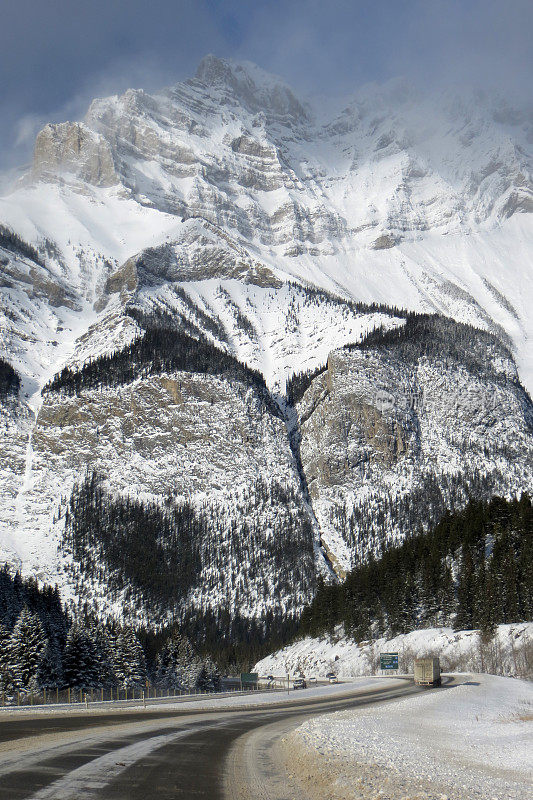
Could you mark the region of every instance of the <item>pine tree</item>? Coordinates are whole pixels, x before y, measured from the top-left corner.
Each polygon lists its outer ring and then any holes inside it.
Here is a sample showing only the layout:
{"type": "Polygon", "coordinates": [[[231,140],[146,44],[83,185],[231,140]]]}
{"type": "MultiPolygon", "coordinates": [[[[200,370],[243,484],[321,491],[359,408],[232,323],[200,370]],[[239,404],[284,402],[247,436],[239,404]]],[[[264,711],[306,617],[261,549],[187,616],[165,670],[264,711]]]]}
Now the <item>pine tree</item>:
{"type": "Polygon", "coordinates": [[[156,659],[155,680],[156,685],[161,688],[179,688],[179,682],[176,670],[178,646],[178,639],[175,633],[167,641],[158,654],[156,659]]]}
{"type": "Polygon", "coordinates": [[[156,682],[162,688],[172,688],[189,689],[196,688],[202,680],[207,680],[207,674],[204,668],[204,664],[195,651],[189,639],[179,631],[175,631],[165,644],[158,655],[156,663],[156,682]]]}
{"type": "Polygon", "coordinates": [[[68,633],[64,656],[64,676],[67,686],[78,689],[95,688],[98,684],[97,658],[95,645],[87,630],[80,622],[74,622],[68,633]]]}
{"type": "Polygon", "coordinates": [[[105,629],[100,625],[93,625],[90,630],[91,637],[95,647],[95,659],[97,678],[97,685],[106,688],[116,685],[117,681],[115,673],[113,657],[113,648],[111,639],[105,629]]]}
{"type": "Polygon", "coordinates": [[[176,670],[181,684],[186,688],[193,689],[197,687],[202,675],[203,663],[194,650],[190,641],[186,636],[182,636],[178,649],[176,670]]]}
{"type": "Polygon", "coordinates": [[[40,669],[47,642],[41,623],[38,617],[25,606],[22,610],[12,633],[10,641],[10,649],[11,653],[10,660],[14,686],[16,690],[26,693],[39,690],[38,682],[40,669]]]}
{"type": "Polygon", "coordinates": [[[207,656],[203,664],[203,668],[199,683],[200,688],[211,691],[219,691],[221,680],[219,671],[217,666],[210,656],[207,656]]]}
{"type": "Polygon", "coordinates": [[[127,650],[123,633],[119,633],[118,635],[113,636],[111,640],[113,673],[116,681],[116,685],[123,688],[126,684],[127,678],[127,650]]]}
{"type": "Polygon", "coordinates": [[[0,624],[0,694],[9,694],[13,689],[13,677],[11,667],[11,634],[6,627],[0,624]]]}
{"type": "Polygon", "coordinates": [[[465,544],[463,550],[457,588],[457,597],[458,607],[454,625],[455,629],[459,630],[474,629],[474,612],[476,581],[475,571],[472,550],[469,546],[465,544]]]}
{"type": "Polygon", "coordinates": [[[122,635],[123,651],[123,684],[125,688],[141,687],[145,685],[147,677],[146,663],[143,649],[133,629],[129,629],[122,635]]]}
{"type": "Polygon", "coordinates": [[[42,659],[38,671],[38,684],[41,688],[48,689],[57,688],[63,685],[64,679],[61,658],[57,648],[48,640],[45,646],[42,659]]]}

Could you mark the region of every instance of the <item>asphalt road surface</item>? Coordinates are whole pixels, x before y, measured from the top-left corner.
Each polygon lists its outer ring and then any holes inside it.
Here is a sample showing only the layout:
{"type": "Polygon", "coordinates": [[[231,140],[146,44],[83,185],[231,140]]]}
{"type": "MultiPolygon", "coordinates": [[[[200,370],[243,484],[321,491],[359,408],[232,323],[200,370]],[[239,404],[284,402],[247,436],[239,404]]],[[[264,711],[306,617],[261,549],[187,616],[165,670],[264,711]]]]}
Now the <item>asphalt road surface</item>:
{"type": "Polygon", "coordinates": [[[0,800],[68,800],[176,800],[180,798],[218,800],[295,800],[296,794],[287,795],[287,786],[273,755],[275,742],[286,732],[310,716],[393,699],[420,691],[411,681],[398,679],[392,687],[390,683],[347,689],[347,693],[330,698],[305,698],[305,689],[284,703],[252,709],[200,710],[133,709],[90,714],[14,715],[0,717],[0,800]]]}

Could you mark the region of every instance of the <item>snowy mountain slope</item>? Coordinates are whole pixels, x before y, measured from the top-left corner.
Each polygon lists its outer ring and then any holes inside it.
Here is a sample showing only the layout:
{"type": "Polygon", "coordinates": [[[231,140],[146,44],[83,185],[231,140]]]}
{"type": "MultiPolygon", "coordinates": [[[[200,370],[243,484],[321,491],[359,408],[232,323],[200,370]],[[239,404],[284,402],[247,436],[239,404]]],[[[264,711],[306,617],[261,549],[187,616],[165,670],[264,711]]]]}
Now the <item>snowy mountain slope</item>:
{"type": "Polygon", "coordinates": [[[35,245],[47,238],[59,249],[64,275],[76,292],[99,299],[110,270],[146,248],[165,246],[175,254],[168,276],[177,281],[216,276],[259,281],[293,277],[357,299],[438,312],[508,334],[514,344],[523,382],[531,390],[531,323],[528,312],[532,300],[531,153],[532,117],[528,111],[510,108],[498,97],[446,92],[428,99],[399,82],[368,88],[328,115],[306,106],[282,82],[249,64],[240,65],[208,57],[202,62],[195,78],[153,95],[139,90],[93,102],[83,122],[48,126],[38,135],[32,172],[0,204],[0,220],[35,245]]]}
{"type": "Polygon", "coordinates": [[[387,329],[404,324],[403,320],[386,311],[362,307],[323,292],[317,292],[304,286],[288,283],[273,287],[259,286],[234,280],[207,280],[181,283],[179,289],[166,284],[159,289],[140,289],[132,299],[133,303],[148,311],[154,308],[181,315],[221,348],[235,354],[239,360],[262,373],[270,389],[278,395],[284,395],[286,381],[293,373],[316,369],[325,363],[331,350],[342,345],[357,342],[376,327],[387,329]]]}
{"type": "Polygon", "coordinates": [[[528,656],[533,640],[533,623],[523,623],[498,625],[493,643],[485,644],[478,630],[458,631],[451,628],[422,628],[389,638],[384,637],[358,643],[344,636],[342,630],[336,630],[335,635],[317,638],[305,637],[264,658],[254,666],[261,675],[303,674],[309,676],[324,676],[332,670],[341,678],[345,678],[379,673],[379,653],[398,652],[400,659],[400,672],[407,673],[412,670],[412,661],[415,657],[440,656],[443,671],[478,672],[488,671],[514,677],[530,678],[531,666],[528,656]]]}
{"type": "Polygon", "coordinates": [[[445,509],[463,505],[470,495],[488,497],[492,494],[505,496],[533,488],[533,403],[519,383],[509,351],[485,334],[436,318],[420,319],[383,335],[370,337],[362,348],[334,351],[329,355],[327,370],[315,378],[297,405],[300,459],[324,544],[340,572],[352,568],[354,560],[436,522],[445,509]]]}
{"type": "MultiPolygon", "coordinates": [[[[269,487],[274,482],[296,497],[295,508],[301,516],[298,498],[301,489],[282,421],[266,409],[259,394],[248,386],[211,376],[177,372],[143,379],[119,387],[85,391],[75,397],[48,391],[33,431],[31,476],[18,501],[18,550],[25,567],[47,581],[56,580],[70,560],[61,548],[65,509],[74,485],[93,471],[102,476],[104,489],[111,496],[156,502],[162,509],[186,498],[199,509],[211,509],[216,521],[217,537],[206,537],[200,550],[213,553],[201,557],[202,564],[189,601],[192,607],[215,609],[228,603],[244,615],[261,614],[261,587],[265,581],[271,583],[270,609],[292,611],[309,598],[313,583],[313,544],[310,527],[307,544],[300,542],[302,565],[306,564],[306,547],[310,549],[310,571],[300,591],[297,579],[289,595],[286,588],[278,597],[282,568],[274,569],[263,554],[260,572],[237,553],[236,533],[231,526],[248,524],[250,531],[259,526],[265,538],[281,536],[280,523],[289,537],[284,504],[277,499],[254,500],[258,481],[269,487]],[[226,580],[212,585],[211,575],[225,574],[226,580]]],[[[78,578],[85,586],[82,596],[110,601],[110,586],[91,588],[90,576],[82,571],[78,578]]],[[[71,586],[78,571],[66,581],[71,586]]]]}
{"type": "MultiPolygon", "coordinates": [[[[0,246],[0,352],[22,375],[20,399],[3,408],[6,442],[0,475],[7,508],[2,521],[2,553],[73,589],[57,550],[63,525],[53,521],[58,507],[89,464],[103,465],[108,490],[120,497],[133,485],[136,494],[163,503],[169,485],[197,500],[220,491],[230,510],[239,491],[249,492],[257,474],[271,482],[279,472],[308,509],[318,570],[323,568],[320,540],[340,570],[350,564],[352,546],[331,520],[343,503],[358,504],[385,486],[405,499],[423,488],[425,477],[461,482],[461,451],[475,408],[455,419],[449,401],[457,388],[499,399],[492,427],[477,419],[468,448],[478,474],[492,489],[508,493],[531,486],[529,403],[517,387],[512,358],[527,390],[533,387],[531,166],[532,117],[527,111],[508,108],[499,98],[461,93],[423,97],[399,82],[366,89],[332,112],[320,111],[299,100],[283,82],[249,64],[236,64],[207,56],[193,79],[151,95],[139,89],[93,102],[83,122],[46,126],[37,138],[32,169],[0,202],[0,224],[23,239],[22,249],[0,246]],[[314,418],[329,404],[335,407],[323,430],[287,408],[283,397],[287,377],[325,365],[329,353],[359,340],[376,327],[403,327],[403,314],[360,302],[444,314],[494,334],[488,349],[506,346],[503,385],[492,363],[483,377],[467,375],[462,364],[443,369],[438,359],[412,368],[376,353],[371,365],[377,377],[373,385],[367,369],[357,367],[361,387],[395,393],[414,383],[428,393],[445,391],[440,407],[420,421],[401,458],[375,463],[371,485],[350,474],[359,444],[340,441],[335,426],[343,403],[357,393],[347,372],[314,418]],[[287,418],[272,422],[276,431],[258,436],[254,453],[236,444],[228,424],[232,414],[245,425],[251,407],[216,380],[222,403],[199,417],[196,399],[186,402],[185,418],[213,428],[214,440],[186,458],[172,435],[157,454],[127,461],[115,437],[121,426],[123,397],[141,414],[145,441],[160,440],[159,408],[173,431],[181,425],[154,375],[128,387],[109,387],[62,400],[41,390],[56,373],[124,348],[143,333],[130,312],[166,311],[192,337],[202,337],[261,372],[287,418]],[[342,503],[317,477],[317,447],[352,464],[342,479],[342,503]],[[301,453],[291,453],[296,429],[301,424],[301,453]],[[497,436],[509,451],[495,453],[497,436]],[[176,459],[187,468],[176,479],[176,459]],[[102,421],[95,441],[94,414],[102,421]],[[227,441],[238,449],[235,465],[227,441]],[[200,469],[202,489],[191,479],[200,469]]],[[[191,373],[188,380],[208,389],[213,379],[191,373]]],[[[405,526],[391,520],[386,535],[403,535],[405,526]]],[[[364,400],[376,419],[389,412],[364,400]]],[[[203,607],[202,590],[190,602],[203,607]]]]}

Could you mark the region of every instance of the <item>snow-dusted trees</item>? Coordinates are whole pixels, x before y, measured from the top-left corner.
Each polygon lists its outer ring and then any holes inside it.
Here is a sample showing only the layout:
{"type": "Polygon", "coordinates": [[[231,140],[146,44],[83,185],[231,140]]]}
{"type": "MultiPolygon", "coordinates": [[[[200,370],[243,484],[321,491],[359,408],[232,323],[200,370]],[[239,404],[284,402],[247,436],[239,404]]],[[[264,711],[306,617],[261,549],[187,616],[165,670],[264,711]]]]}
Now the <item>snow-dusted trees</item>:
{"type": "Polygon", "coordinates": [[[115,639],[113,647],[113,663],[115,676],[117,684],[123,688],[138,688],[145,685],[147,678],[147,674],[145,657],[143,649],[135,633],[132,629],[126,629],[115,639]]]}
{"type": "Polygon", "coordinates": [[[0,693],[3,694],[10,691],[12,683],[11,664],[11,633],[6,627],[0,624],[0,693]]]}
{"type": "Polygon", "coordinates": [[[111,596],[127,587],[132,589],[141,603],[155,611],[173,606],[183,600],[201,570],[197,543],[206,524],[188,503],[170,510],[161,509],[157,504],[146,503],[130,498],[112,497],[105,492],[97,475],[94,473],[73,489],[65,524],[64,544],[85,575],[96,577],[107,585],[111,596]]]}
{"type": "Polygon", "coordinates": [[[9,669],[14,688],[23,693],[38,690],[40,670],[46,648],[47,641],[39,618],[26,607],[24,607],[11,634],[9,648],[9,669]]]}
{"type": "Polygon", "coordinates": [[[238,521],[218,505],[206,503],[200,508],[187,500],[166,506],[108,493],[98,475],[94,472],[73,488],[66,518],[63,543],[84,576],[106,584],[110,600],[117,600],[126,593],[132,605],[156,623],[168,619],[169,612],[183,611],[182,630],[195,640],[201,640],[208,650],[219,651],[221,645],[243,644],[249,651],[243,654],[245,660],[254,660],[251,650],[279,632],[280,636],[294,624],[294,598],[311,597],[315,579],[313,530],[309,517],[296,490],[277,481],[258,480],[243,492],[239,501],[242,520],[238,521]],[[212,593],[221,597],[214,611],[186,611],[191,592],[196,587],[205,598],[212,593]],[[266,611],[260,620],[239,614],[239,609],[256,603],[258,594],[267,592],[274,609],[266,611]]]}
{"type": "Polygon", "coordinates": [[[77,394],[84,388],[95,388],[102,385],[115,386],[131,382],[140,375],[155,374],[180,370],[215,375],[224,374],[256,388],[264,394],[265,402],[269,401],[264,378],[258,370],[253,370],[228,353],[220,349],[203,337],[199,339],[197,330],[192,337],[183,330],[183,319],[177,326],[175,317],[161,312],[148,315],[130,307],[129,312],[144,330],[144,334],[133,341],[122,350],[101,356],[87,363],[78,371],[66,367],[45,387],[45,391],[64,391],[69,394],[77,394]]]}
{"type": "Polygon", "coordinates": [[[69,687],[78,690],[119,688],[124,689],[142,689],[149,680],[162,688],[218,688],[219,680],[218,670],[211,658],[201,659],[184,632],[184,626],[166,641],[156,657],[156,644],[160,636],[150,637],[145,630],[137,632],[132,627],[124,628],[86,616],[71,620],[63,610],[57,589],[47,587],[39,588],[37,582],[11,575],[8,570],[0,568],[0,695],[12,700],[18,692],[23,696],[69,687]],[[140,637],[149,655],[149,665],[140,637]]]}
{"type": "Polygon", "coordinates": [[[64,683],[64,676],[61,656],[59,651],[54,644],[47,640],[39,667],[37,679],[37,684],[40,689],[51,689],[61,687],[64,683]]]}
{"type": "Polygon", "coordinates": [[[126,630],[123,635],[124,649],[125,647],[124,657],[124,661],[126,665],[124,685],[130,687],[136,687],[143,686],[146,682],[147,676],[145,656],[143,649],[134,631],[131,628],[126,630]]]}
{"type": "Polygon", "coordinates": [[[167,641],[158,655],[156,663],[155,678],[156,685],[162,688],[176,688],[188,690],[202,686],[208,682],[209,678],[214,676],[216,668],[210,660],[209,666],[197,654],[188,638],[180,632],[175,632],[167,641]]]}
{"type": "Polygon", "coordinates": [[[85,689],[98,686],[97,654],[95,645],[89,633],[81,623],[74,623],[71,627],[68,634],[63,661],[65,682],[67,686],[74,688],[85,689]]]}
{"type": "Polygon", "coordinates": [[[113,641],[104,627],[98,624],[93,624],[90,628],[90,634],[95,647],[95,652],[97,680],[97,686],[104,688],[108,688],[117,684],[117,677],[115,673],[114,660],[113,641]]]}
{"type": "Polygon", "coordinates": [[[10,364],[3,359],[0,358],[0,398],[4,398],[10,394],[15,394],[18,392],[20,385],[20,379],[17,373],[10,364]]]}
{"type": "Polygon", "coordinates": [[[200,680],[200,688],[207,690],[212,690],[217,691],[220,689],[221,679],[219,670],[216,664],[210,656],[206,656],[208,657],[204,660],[202,674],[200,680]]]}
{"type": "Polygon", "coordinates": [[[452,625],[457,629],[481,629],[487,635],[500,623],[511,623],[530,619],[533,609],[533,508],[530,496],[523,494],[521,498],[508,501],[495,497],[490,502],[472,501],[460,512],[446,514],[430,533],[412,536],[399,545],[386,548],[378,558],[370,557],[351,572],[342,585],[319,585],[313,602],[302,614],[302,631],[314,636],[339,624],[358,641],[375,636],[404,633],[419,626],[452,625]]]}

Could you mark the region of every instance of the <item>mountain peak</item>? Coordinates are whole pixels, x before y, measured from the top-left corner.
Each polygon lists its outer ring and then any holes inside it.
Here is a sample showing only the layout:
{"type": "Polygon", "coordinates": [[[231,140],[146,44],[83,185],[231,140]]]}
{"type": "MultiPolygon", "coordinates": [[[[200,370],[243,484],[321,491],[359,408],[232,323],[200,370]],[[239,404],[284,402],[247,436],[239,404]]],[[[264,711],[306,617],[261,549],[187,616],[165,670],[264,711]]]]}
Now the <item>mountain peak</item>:
{"type": "Polygon", "coordinates": [[[302,103],[297,99],[292,90],[281,78],[266,71],[248,61],[238,62],[228,59],[221,59],[212,54],[208,54],[201,61],[196,72],[195,79],[206,86],[229,89],[240,101],[246,107],[253,112],[262,111],[269,111],[277,116],[288,116],[294,119],[307,120],[308,115],[302,103]]]}
{"type": "Polygon", "coordinates": [[[208,54],[200,61],[194,78],[207,85],[214,85],[222,83],[227,83],[231,81],[233,72],[229,61],[219,58],[213,54],[208,54]]]}

